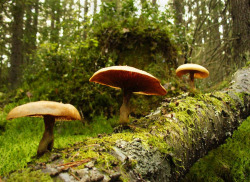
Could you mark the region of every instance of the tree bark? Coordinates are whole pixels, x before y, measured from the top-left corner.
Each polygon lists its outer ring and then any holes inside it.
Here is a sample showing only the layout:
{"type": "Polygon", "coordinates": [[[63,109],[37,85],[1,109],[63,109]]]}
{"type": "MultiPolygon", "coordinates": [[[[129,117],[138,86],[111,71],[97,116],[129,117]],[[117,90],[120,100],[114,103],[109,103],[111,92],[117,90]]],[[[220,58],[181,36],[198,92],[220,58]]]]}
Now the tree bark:
{"type": "Polygon", "coordinates": [[[237,39],[233,42],[233,62],[240,67],[244,65],[247,60],[247,58],[243,55],[248,51],[249,53],[250,47],[250,41],[249,43],[250,35],[250,5],[249,0],[231,0],[231,13],[233,24],[233,37],[237,39]]]}

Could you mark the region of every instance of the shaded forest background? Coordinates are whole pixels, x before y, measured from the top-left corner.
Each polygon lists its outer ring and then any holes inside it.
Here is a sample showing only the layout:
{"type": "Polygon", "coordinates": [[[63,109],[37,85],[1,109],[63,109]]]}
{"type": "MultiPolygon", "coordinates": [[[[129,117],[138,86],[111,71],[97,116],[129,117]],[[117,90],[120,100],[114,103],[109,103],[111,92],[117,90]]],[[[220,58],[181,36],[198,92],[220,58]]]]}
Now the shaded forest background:
{"type": "MultiPolygon", "coordinates": [[[[150,1],[146,0],[104,0],[100,1],[94,0],[1,0],[0,14],[0,103],[3,107],[6,103],[15,103],[19,104],[39,100],[50,100],[74,104],[85,118],[90,119],[95,115],[103,115],[109,117],[116,115],[121,101],[120,92],[100,85],[89,83],[89,79],[94,72],[101,68],[114,65],[129,65],[146,71],[159,78],[167,90],[169,98],[187,90],[183,82],[175,77],[175,69],[182,63],[197,63],[202,65],[210,71],[210,77],[197,85],[200,90],[219,89],[216,85],[226,83],[228,77],[237,69],[249,63],[249,23],[250,19],[249,4],[247,0],[236,1],[232,0],[170,0],[164,7],[155,0],[150,1]]],[[[133,108],[132,115],[141,116],[155,107],[161,98],[155,97],[140,96],[132,101],[133,108]]]]}

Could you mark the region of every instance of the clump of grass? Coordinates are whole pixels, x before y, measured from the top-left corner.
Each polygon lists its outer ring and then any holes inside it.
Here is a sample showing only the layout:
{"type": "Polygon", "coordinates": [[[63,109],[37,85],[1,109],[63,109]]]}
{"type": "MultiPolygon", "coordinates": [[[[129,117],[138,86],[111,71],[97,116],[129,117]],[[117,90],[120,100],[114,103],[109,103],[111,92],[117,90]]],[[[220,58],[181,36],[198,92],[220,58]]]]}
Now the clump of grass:
{"type": "Polygon", "coordinates": [[[234,133],[232,137],[227,139],[226,143],[215,149],[209,152],[207,156],[204,157],[194,164],[190,171],[186,176],[184,181],[189,181],[196,182],[200,181],[215,182],[232,181],[232,182],[236,181],[241,182],[246,181],[250,181],[250,138],[250,116],[242,124],[234,133]]]}
{"type": "MultiPolygon", "coordinates": [[[[6,116],[12,106],[7,106],[4,111],[0,111],[0,124],[1,128],[0,137],[0,176],[5,175],[12,171],[25,167],[32,159],[32,157],[36,156],[36,153],[39,142],[43,134],[44,128],[43,118],[31,118],[27,117],[15,119],[6,122],[6,116]]],[[[113,130],[113,126],[115,125],[118,118],[114,118],[107,120],[104,116],[95,117],[91,123],[87,123],[79,121],[74,121],[56,122],[54,129],[54,133],[55,139],[54,144],[54,148],[64,148],[70,145],[84,140],[88,137],[95,137],[101,133],[105,133],[110,134],[113,130]]]]}

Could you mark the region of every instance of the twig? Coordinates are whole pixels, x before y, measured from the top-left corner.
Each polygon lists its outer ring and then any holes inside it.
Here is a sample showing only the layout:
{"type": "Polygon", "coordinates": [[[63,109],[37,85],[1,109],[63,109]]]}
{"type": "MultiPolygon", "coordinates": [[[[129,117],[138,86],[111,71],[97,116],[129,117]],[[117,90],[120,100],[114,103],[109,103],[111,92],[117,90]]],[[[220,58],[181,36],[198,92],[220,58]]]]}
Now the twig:
{"type": "Polygon", "coordinates": [[[77,181],[80,181],[80,178],[79,178],[74,174],[71,172],[68,173],[73,176],[77,181]]]}
{"type": "Polygon", "coordinates": [[[84,163],[86,163],[90,161],[92,159],[84,159],[84,160],[72,162],[67,163],[58,165],[59,167],[63,166],[62,170],[65,170],[71,167],[76,167],[83,164],[84,163]]]}

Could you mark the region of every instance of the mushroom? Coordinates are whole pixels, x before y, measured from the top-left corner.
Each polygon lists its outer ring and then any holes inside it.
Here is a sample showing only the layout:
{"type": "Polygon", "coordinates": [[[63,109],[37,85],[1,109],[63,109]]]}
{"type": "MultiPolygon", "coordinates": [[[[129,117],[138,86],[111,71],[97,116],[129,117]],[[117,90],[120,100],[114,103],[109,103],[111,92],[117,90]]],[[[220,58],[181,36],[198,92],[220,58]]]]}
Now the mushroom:
{"type": "Polygon", "coordinates": [[[89,81],[91,82],[95,82],[100,84],[109,86],[114,88],[121,89],[123,93],[123,103],[121,107],[120,108],[120,121],[119,119],[120,124],[125,125],[129,122],[129,112],[130,114],[129,105],[129,101],[131,96],[133,92],[140,94],[149,95],[164,95],[167,93],[164,87],[161,85],[159,80],[152,75],[144,71],[128,66],[110,66],[112,67],[103,68],[93,74],[89,81]]]}
{"type": "Polygon", "coordinates": [[[204,67],[197,64],[184,64],[180,66],[176,69],[176,74],[178,77],[182,77],[185,74],[189,73],[190,79],[190,85],[193,90],[194,88],[194,78],[205,78],[209,76],[209,71],[205,68],[204,67]]]}
{"type": "Polygon", "coordinates": [[[55,120],[81,120],[81,117],[78,111],[75,107],[70,104],[66,104],[50,101],[39,101],[35,102],[31,102],[20,106],[18,106],[11,110],[7,116],[7,120],[8,120],[21,117],[42,117],[44,118],[45,130],[44,132],[37,151],[37,156],[42,156],[45,152],[50,151],[52,150],[54,142],[53,128],[54,126],[55,120]]]}

